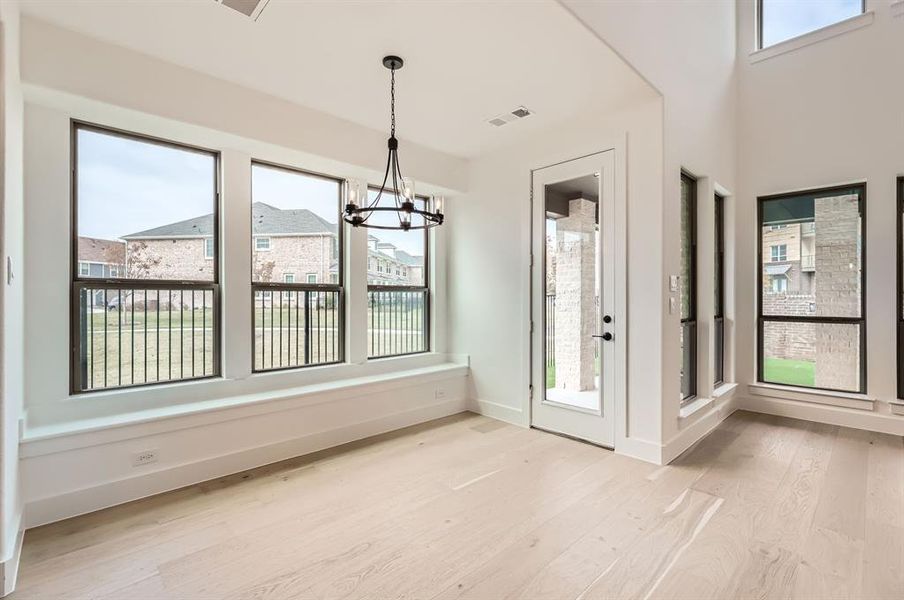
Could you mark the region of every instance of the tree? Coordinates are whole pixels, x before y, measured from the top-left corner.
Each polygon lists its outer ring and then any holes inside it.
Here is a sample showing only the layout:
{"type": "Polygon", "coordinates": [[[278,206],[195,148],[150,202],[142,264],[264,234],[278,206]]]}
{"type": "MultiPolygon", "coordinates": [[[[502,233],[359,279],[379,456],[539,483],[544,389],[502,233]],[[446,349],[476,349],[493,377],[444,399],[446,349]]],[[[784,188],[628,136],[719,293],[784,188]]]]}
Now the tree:
{"type": "Polygon", "coordinates": [[[159,256],[155,256],[149,249],[148,244],[144,241],[131,241],[127,243],[126,271],[127,277],[133,279],[148,279],[160,275],[154,272],[160,265],[162,260],[159,256]]]}
{"type": "Polygon", "coordinates": [[[275,261],[263,261],[258,253],[255,252],[253,268],[253,276],[255,281],[262,282],[268,282],[272,281],[273,272],[275,267],[275,261]]]}

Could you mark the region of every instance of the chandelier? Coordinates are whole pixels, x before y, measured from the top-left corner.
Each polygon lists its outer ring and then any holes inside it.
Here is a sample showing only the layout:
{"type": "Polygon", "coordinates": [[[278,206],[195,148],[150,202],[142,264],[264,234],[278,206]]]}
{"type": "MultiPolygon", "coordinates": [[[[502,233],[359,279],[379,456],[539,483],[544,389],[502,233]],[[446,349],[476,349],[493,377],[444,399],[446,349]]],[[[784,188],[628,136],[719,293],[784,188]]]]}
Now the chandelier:
{"type": "Polygon", "coordinates": [[[343,220],[353,226],[389,230],[400,230],[425,229],[442,224],[444,219],[443,212],[444,197],[435,196],[426,201],[423,209],[417,208],[413,180],[402,175],[398,158],[398,141],[395,135],[396,122],[395,113],[395,72],[403,66],[403,60],[397,56],[390,55],[383,58],[383,65],[391,71],[390,103],[391,113],[391,124],[386,167],[382,183],[372,200],[368,200],[367,186],[360,181],[346,181],[345,190],[345,208],[343,220]],[[398,223],[389,218],[390,224],[369,222],[373,214],[378,212],[395,213],[398,223]],[[420,215],[424,224],[412,225],[412,215],[420,215]]]}

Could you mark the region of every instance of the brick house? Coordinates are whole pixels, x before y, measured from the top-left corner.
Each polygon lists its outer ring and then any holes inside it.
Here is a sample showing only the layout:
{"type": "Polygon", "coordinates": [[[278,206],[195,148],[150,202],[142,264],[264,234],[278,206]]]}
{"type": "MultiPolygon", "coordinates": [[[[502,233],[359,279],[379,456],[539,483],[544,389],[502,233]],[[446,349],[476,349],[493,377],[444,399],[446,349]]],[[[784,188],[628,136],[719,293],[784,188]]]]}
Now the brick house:
{"type": "MultiPolygon", "coordinates": [[[[262,202],[254,202],[252,206],[253,259],[252,268],[255,281],[289,283],[335,283],[338,279],[338,245],[337,226],[306,209],[281,209],[262,202]]],[[[213,275],[213,215],[205,215],[123,236],[126,249],[126,270],[130,277],[146,279],[159,278],[193,280],[211,280],[213,275]]],[[[368,282],[378,284],[401,284],[420,285],[423,281],[423,257],[412,255],[369,235],[368,282]]]]}
{"type": "Polygon", "coordinates": [[[84,237],[78,237],[78,269],[80,277],[107,278],[122,276],[125,270],[126,256],[126,245],[123,241],[84,237]]]}

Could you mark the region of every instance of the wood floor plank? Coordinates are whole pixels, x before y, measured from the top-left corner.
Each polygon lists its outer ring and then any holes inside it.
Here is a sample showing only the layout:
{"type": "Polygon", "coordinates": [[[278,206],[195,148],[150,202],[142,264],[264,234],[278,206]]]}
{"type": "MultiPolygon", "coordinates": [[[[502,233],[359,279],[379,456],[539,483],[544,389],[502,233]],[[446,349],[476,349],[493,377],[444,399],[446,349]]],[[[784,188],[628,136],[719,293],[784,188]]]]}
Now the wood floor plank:
{"type": "Polygon", "coordinates": [[[804,439],[803,433],[792,425],[790,436],[786,424],[771,418],[758,417],[750,420],[746,428],[738,430],[737,439],[719,455],[712,457],[712,467],[692,485],[692,489],[718,496],[724,503],[707,528],[701,532],[668,572],[663,575],[661,584],[650,594],[651,598],[675,598],[714,599],[738,596],[739,578],[744,564],[752,560],[756,566],[768,566],[765,556],[755,550],[753,540],[776,497],[775,491],[804,439]]]}
{"type": "Polygon", "coordinates": [[[738,411],[669,466],[657,468],[580,442],[471,415],[461,415],[268,466],[33,530],[26,534],[18,588],[11,599],[120,600],[225,600],[311,598],[514,599],[547,600],[605,598],[721,600],[731,598],[904,598],[904,442],[902,438],[738,411]]]}
{"type": "Polygon", "coordinates": [[[866,512],[863,569],[861,585],[862,593],[865,598],[888,599],[904,599],[904,438],[874,432],[871,437],[868,461],[866,512]]]}

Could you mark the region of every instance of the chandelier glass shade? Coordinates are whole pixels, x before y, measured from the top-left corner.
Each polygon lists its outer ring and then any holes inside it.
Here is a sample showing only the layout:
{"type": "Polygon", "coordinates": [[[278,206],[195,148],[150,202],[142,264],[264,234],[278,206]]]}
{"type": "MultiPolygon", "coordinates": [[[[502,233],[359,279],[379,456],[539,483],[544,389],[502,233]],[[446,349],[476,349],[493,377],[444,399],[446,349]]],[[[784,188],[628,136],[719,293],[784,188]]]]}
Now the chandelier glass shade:
{"type": "Polygon", "coordinates": [[[403,176],[399,163],[398,152],[399,143],[395,135],[396,124],[395,113],[395,72],[403,66],[403,60],[396,56],[385,56],[382,64],[391,71],[390,105],[391,109],[391,123],[385,172],[380,187],[371,195],[366,185],[359,181],[347,180],[344,187],[345,205],[343,220],[355,227],[396,230],[426,229],[443,223],[444,198],[440,196],[424,199],[416,197],[413,179],[403,176]],[[380,222],[369,222],[373,214],[378,212],[395,213],[398,223],[391,219],[375,219],[380,222]],[[413,224],[412,219],[413,214],[420,217],[413,224]]]}

